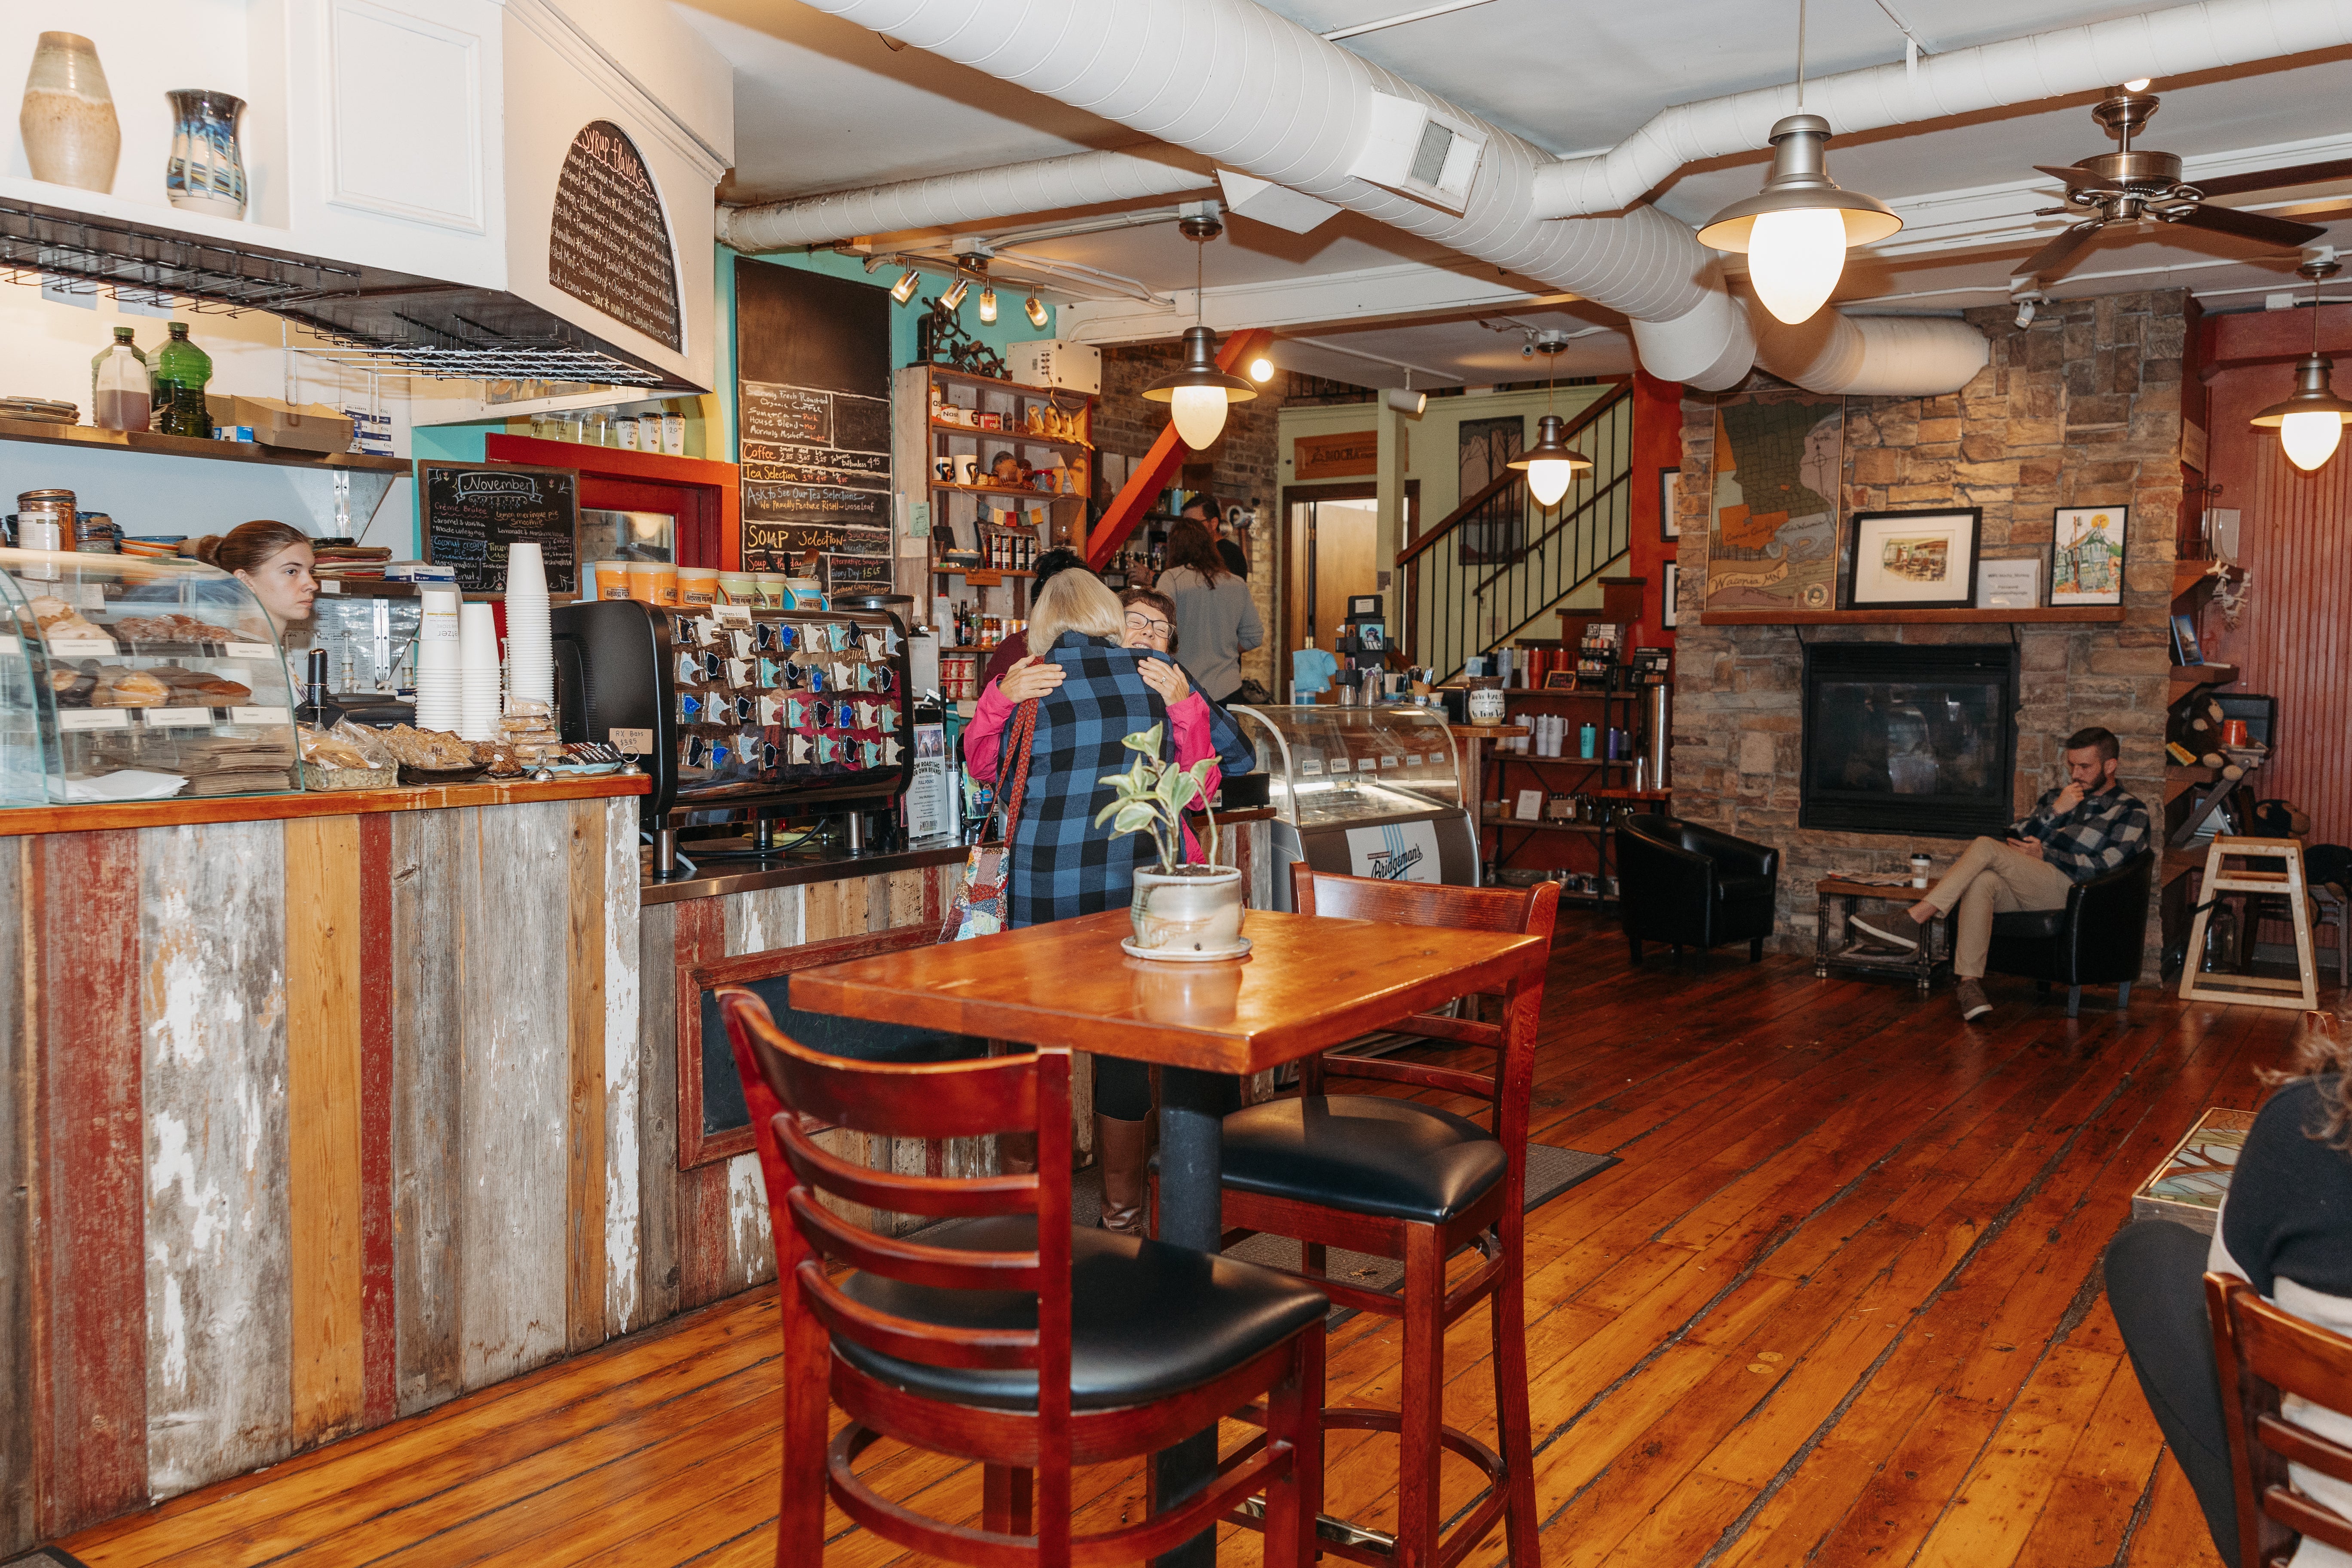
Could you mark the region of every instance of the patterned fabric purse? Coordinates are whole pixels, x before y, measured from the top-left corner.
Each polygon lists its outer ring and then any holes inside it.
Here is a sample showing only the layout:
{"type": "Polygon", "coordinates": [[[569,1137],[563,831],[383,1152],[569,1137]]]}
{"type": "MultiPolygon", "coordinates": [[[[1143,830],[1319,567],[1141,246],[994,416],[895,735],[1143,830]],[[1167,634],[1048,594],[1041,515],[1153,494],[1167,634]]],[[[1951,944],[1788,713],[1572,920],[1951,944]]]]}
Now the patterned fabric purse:
{"type": "Polygon", "coordinates": [[[958,941],[996,933],[1003,929],[1007,916],[1012,841],[1028,777],[1039,700],[1032,698],[1022,702],[1008,725],[999,758],[1012,762],[1012,776],[990,817],[992,826],[1002,816],[1001,833],[992,838],[985,829],[968,853],[963,880],[950,911],[941,940],[958,941]]]}

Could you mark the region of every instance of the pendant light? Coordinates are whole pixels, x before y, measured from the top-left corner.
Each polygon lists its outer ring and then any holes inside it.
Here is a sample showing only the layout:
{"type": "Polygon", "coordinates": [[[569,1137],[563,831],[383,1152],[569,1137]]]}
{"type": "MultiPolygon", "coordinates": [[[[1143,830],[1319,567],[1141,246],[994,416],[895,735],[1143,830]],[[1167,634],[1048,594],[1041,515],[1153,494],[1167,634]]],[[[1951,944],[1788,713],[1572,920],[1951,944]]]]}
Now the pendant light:
{"type": "Polygon", "coordinates": [[[1032,294],[1025,299],[1024,309],[1027,319],[1033,328],[1043,330],[1047,324],[1047,310],[1037,296],[1032,294]]]}
{"type": "Polygon", "coordinates": [[[1537,444],[1508,462],[1507,467],[1526,472],[1528,489],[1539,506],[1548,510],[1560,502],[1579,474],[1593,469],[1593,460],[1566,444],[1564,421],[1549,408],[1555,390],[1557,355],[1568,346],[1566,335],[1546,332],[1529,345],[1548,357],[1547,413],[1539,418],[1537,444]]]}
{"type": "MultiPolygon", "coordinates": [[[[1154,382],[1142,395],[1149,401],[1170,403],[1172,424],[1188,447],[1199,451],[1213,444],[1223,432],[1230,404],[1255,399],[1257,390],[1247,380],[1222,372],[1215,363],[1216,339],[1202,321],[1202,250],[1196,250],[1196,325],[1183,333],[1184,363],[1177,373],[1154,382]]],[[[1201,247],[1222,233],[1222,223],[1212,216],[1184,217],[1179,230],[1201,247]]]]}
{"type": "Polygon", "coordinates": [[[1799,111],[1780,120],[1769,134],[1773,152],[1772,171],[1758,195],[1726,206],[1697,232],[1700,242],[1714,248],[1748,254],[1751,286],[1772,316],[1790,325],[1808,320],[1825,303],[1840,279],[1847,248],[1881,240],[1902,229],[1903,220],[1875,197],[1841,189],[1826,174],[1823,150],[1832,130],[1824,118],[1803,112],[1805,0],[1799,0],[1797,95],[1799,111]]]}
{"type": "Polygon", "coordinates": [[[2306,260],[2297,271],[2314,283],[2312,352],[2297,363],[2295,391],[2289,397],[2263,410],[2251,420],[2252,426],[2278,427],[2284,454],[2300,470],[2312,471],[2326,464],[2339,446],[2346,419],[2352,416],[2352,405],[2335,395],[2331,384],[2332,359],[2318,351],[2319,285],[2342,268],[2332,260],[2306,260]]]}

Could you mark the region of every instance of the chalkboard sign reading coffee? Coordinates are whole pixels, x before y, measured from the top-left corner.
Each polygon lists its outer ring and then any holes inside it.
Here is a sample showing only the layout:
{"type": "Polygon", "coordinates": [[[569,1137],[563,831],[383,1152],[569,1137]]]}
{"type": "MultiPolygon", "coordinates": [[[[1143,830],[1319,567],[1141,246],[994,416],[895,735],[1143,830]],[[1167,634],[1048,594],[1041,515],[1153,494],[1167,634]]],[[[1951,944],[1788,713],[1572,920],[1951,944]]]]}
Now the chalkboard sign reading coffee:
{"type": "Polygon", "coordinates": [[[577,473],[572,470],[420,460],[415,464],[426,561],[453,567],[462,591],[504,592],[509,547],[520,542],[540,543],[551,594],[576,592],[577,473]]]}
{"type": "Polygon", "coordinates": [[[645,163],[627,134],[609,121],[594,121],[574,138],[558,178],[550,238],[549,283],[677,352],[682,346],[678,287],[670,235],[657,193],[645,163]]]}
{"type": "Polygon", "coordinates": [[[887,582],[893,548],[887,292],[869,285],[742,259],[736,266],[740,494],[743,549],[796,557],[814,550],[837,564],[845,558],[862,563],[860,581],[887,582]]]}

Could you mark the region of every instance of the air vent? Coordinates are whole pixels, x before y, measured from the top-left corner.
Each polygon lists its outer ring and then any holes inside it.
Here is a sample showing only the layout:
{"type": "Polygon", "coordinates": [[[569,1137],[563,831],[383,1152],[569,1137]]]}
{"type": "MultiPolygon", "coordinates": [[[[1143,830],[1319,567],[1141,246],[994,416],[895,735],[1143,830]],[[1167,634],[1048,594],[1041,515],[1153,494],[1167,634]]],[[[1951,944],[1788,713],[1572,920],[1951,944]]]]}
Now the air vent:
{"type": "Polygon", "coordinates": [[[1463,211],[1488,136],[1478,126],[1411,99],[1374,92],[1370,136],[1349,169],[1354,177],[1405,193],[1457,213],[1463,211]]]}

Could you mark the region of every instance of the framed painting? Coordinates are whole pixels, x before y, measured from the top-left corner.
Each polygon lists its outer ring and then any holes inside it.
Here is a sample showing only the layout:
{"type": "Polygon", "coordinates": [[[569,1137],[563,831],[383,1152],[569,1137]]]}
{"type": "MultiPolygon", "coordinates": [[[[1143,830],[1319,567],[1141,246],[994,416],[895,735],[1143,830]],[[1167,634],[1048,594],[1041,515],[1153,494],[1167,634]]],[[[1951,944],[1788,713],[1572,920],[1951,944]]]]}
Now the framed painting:
{"type": "Polygon", "coordinates": [[[1843,398],[1801,393],[1762,395],[1717,408],[1708,515],[1708,560],[1702,608],[1719,610],[1828,610],[1835,596],[1839,503],[1843,484],[1843,398]]]}
{"type": "Polygon", "coordinates": [[[1662,626],[1666,629],[1675,629],[1678,624],[1679,562],[1664,563],[1664,571],[1662,603],[1662,626]]]}
{"type": "Polygon", "coordinates": [[[1664,541],[1677,541],[1680,535],[1679,508],[1681,471],[1680,468],[1662,468],[1659,471],[1661,539],[1664,541]]]}
{"type": "Polygon", "coordinates": [[[1856,513],[1853,520],[1853,545],[1846,607],[1853,609],[1937,609],[1970,607],[1974,605],[1981,510],[1948,509],[1918,511],[1856,513]]]}
{"type": "Polygon", "coordinates": [[[2110,605],[2121,603],[2128,508],[2123,506],[2061,508],[2055,511],[2048,602],[2052,605],[2110,605]]]}

